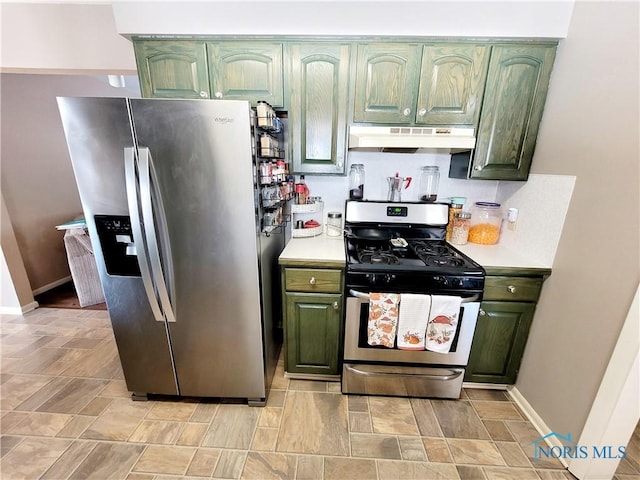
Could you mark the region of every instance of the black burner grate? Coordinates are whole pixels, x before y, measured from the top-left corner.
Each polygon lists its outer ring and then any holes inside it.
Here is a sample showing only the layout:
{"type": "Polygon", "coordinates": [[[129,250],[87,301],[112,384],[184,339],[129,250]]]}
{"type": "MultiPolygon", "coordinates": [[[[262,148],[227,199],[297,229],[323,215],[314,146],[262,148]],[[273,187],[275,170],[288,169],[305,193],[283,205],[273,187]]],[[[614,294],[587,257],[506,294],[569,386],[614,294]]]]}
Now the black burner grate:
{"type": "Polygon", "coordinates": [[[364,249],[358,251],[358,262],[365,264],[385,264],[390,265],[399,263],[398,257],[392,253],[378,250],[364,249]]]}

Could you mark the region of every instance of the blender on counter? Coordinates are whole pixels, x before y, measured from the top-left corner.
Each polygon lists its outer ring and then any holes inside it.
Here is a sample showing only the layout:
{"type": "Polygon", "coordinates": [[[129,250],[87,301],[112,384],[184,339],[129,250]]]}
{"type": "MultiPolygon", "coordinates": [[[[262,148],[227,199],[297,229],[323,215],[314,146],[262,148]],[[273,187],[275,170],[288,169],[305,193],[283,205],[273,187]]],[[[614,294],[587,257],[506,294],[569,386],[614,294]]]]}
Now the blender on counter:
{"type": "Polygon", "coordinates": [[[436,202],[440,175],[438,166],[423,166],[421,169],[419,185],[419,200],[422,202],[436,202]]]}
{"type": "Polygon", "coordinates": [[[364,185],[365,173],[363,164],[352,164],[350,169],[349,176],[349,200],[362,200],[364,195],[364,185]]]}

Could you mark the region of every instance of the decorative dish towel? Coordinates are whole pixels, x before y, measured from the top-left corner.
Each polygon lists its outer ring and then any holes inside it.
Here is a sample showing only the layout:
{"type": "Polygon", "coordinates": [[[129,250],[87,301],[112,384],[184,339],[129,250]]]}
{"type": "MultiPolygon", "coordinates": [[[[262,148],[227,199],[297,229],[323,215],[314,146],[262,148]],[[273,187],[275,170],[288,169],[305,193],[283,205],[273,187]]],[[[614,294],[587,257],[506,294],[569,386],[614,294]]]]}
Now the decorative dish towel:
{"type": "Polygon", "coordinates": [[[399,294],[375,293],[369,293],[369,300],[368,339],[368,345],[382,345],[389,348],[393,348],[396,335],[396,331],[398,318],[398,306],[399,294]]]}
{"type": "Polygon", "coordinates": [[[431,303],[431,295],[407,294],[401,294],[400,299],[399,314],[397,332],[397,345],[398,349],[411,350],[425,350],[425,338],[431,303]]]}
{"type": "Polygon", "coordinates": [[[431,298],[431,306],[427,330],[426,349],[432,351],[442,353],[448,353],[450,349],[457,330],[458,324],[461,301],[461,297],[434,295],[431,298]]]}

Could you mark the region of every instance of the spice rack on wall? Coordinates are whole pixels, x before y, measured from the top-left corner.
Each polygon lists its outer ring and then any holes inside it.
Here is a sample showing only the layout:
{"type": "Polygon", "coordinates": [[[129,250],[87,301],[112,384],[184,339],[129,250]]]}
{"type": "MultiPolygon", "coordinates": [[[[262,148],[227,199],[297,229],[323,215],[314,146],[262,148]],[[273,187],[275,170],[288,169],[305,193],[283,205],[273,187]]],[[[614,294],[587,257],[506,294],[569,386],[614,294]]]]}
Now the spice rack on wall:
{"type": "Polygon", "coordinates": [[[291,204],[292,226],[292,237],[296,238],[305,237],[311,237],[319,235],[323,233],[323,226],[322,224],[324,204],[322,201],[308,204],[291,204]],[[314,217],[319,217],[320,224],[316,227],[304,228],[296,228],[298,220],[305,221],[313,218],[314,217]]]}

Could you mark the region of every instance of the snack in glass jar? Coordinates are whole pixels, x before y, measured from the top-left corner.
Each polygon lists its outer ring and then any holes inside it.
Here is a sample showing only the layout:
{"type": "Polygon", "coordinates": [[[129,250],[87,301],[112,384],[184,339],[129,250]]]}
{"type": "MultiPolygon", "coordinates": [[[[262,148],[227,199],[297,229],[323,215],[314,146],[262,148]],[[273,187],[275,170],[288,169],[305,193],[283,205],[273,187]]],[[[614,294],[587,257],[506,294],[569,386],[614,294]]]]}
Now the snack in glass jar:
{"type": "Polygon", "coordinates": [[[480,223],[482,224],[477,224],[470,227],[468,237],[468,241],[473,243],[480,244],[489,245],[497,243],[500,235],[500,229],[496,225],[488,223],[480,223]]]}

